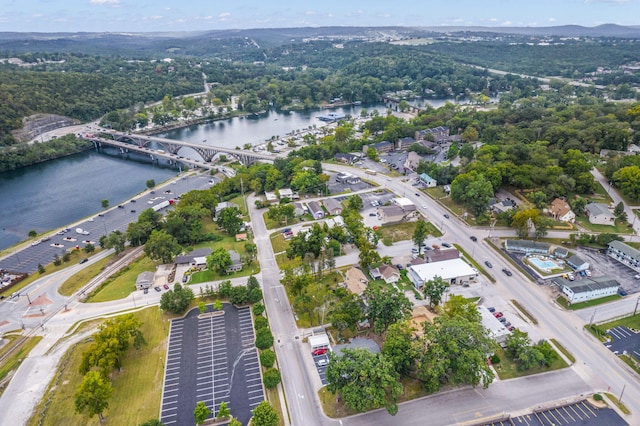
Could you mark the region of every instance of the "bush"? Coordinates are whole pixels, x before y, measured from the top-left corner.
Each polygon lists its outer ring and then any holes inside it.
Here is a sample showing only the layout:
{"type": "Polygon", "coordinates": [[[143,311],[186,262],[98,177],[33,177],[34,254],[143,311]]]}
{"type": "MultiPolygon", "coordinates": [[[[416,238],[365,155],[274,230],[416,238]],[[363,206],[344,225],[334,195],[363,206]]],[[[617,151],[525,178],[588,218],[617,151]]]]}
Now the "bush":
{"type": "Polygon", "coordinates": [[[499,364],[501,361],[500,357],[496,354],[493,354],[490,359],[492,364],[499,364]]]}
{"type": "Polygon", "coordinates": [[[255,288],[251,290],[250,289],[248,296],[248,301],[253,304],[261,301],[263,297],[263,294],[260,288],[255,288]]]}
{"type": "Polygon", "coordinates": [[[269,389],[275,388],[281,381],[281,375],[279,370],[274,368],[270,368],[263,373],[263,382],[266,388],[269,389]]]}
{"type": "Polygon", "coordinates": [[[258,349],[263,350],[270,348],[274,342],[274,338],[269,328],[261,328],[256,331],[256,340],[255,344],[258,349]]]}
{"type": "Polygon", "coordinates": [[[265,307],[264,305],[260,303],[255,303],[252,309],[254,315],[256,316],[260,316],[265,311],[265,307]]]}
{"type": "Polygon", "coordinates": [[[256,331],[263,328],[268,328],[269,324],[268,325],[268,321],[265,317],[261,316],[259,316],[255,318],[254,323],[254,327],[256,331]]]}
{"type": "Polygon", "coordinates": [[[596,394],[593,395],[593,399],[596,401],[602,401],[603,399],[602,395],[596,393],[596,394]]]}
{"type": "Polygon", "coordinates": [[[238,305],[242,305],[246,304],[249,300],[249,292],[246,286],[236,286],[232,288],[229,296],[231,304],[238,305]]]}
{"type": "Polygon", "coordinates": [[[263,367],[267,368],[271,368],[274,364],[276,359],[276,356],[274,351],[269,349],[266,349],[260,353],[260,363],[263,367]]]}

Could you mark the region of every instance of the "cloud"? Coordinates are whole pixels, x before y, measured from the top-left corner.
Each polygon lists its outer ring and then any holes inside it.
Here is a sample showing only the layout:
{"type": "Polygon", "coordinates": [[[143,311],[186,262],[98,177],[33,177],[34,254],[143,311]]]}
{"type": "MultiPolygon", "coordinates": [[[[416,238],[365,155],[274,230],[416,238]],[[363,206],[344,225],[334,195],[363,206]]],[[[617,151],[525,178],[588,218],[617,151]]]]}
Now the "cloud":
{"type": "Polygon", "coordinates": [[[231,13],[229,12],[223,12],[218,15],[219,18],[227,18],[231,16],[231,13]]]}
{"type": "Polygon", "coordinates": [[[513,25],[511,21],[507,20],[508,21],[505,21],[500,25],[505,26],[509,26],[513,25]]]}
{"type": "Polygon", "coordinates": [[[548,18],[548,22],[552,22],[550,23],[556,22],[556,18],[550,17],[552,18],[548,18]]]}
{"type": "Polygon", "coordinates": [[[90,0],[91,5],[92,4],[99,5],[111,5],[113,6],[118,5],[120,4],[120,0],[90,0]]]}

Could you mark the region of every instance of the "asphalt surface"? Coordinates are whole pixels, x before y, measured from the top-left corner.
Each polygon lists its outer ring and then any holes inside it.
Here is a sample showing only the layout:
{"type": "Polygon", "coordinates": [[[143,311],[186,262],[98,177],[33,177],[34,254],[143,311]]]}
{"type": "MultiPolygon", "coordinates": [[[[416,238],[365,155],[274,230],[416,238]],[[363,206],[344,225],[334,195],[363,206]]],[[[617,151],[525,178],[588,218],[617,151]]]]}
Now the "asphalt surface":
{"type": "MultiPolygon", "coordinates": [[[[210,419],[217,414],[221,403],[225,401],[233,416],[246,425],[251,417],[251,412],[264,398],[259,362],[254,342],[253,324],[249,307],[238,308],[224,303],[224,315],[201,317],[199,309],[193,309],[183,318],[172,320],[167,356],[160,420],[166,425],[193,425],[193,410],[198,402],[204,402],[212,412],[210,419]]],[[[208,312],[212,310],[209,305],[208,312]]]]}
{"type": "Polygon", "coordinates": [[[10,255],[0,259],[0,268],[16,272],[34,273],[38,268],[38,264],[46,265],[52,262],[56,254],[61,257],[65,250],[78,247],[82,249],[89,243],[98,246],[100,237],[116,230],[124,232],[127,230],[129,223],[137,221],[139,215],[142,211],[170,198],[174,198],[195,189],[207,189],[210,185],[211,176],[204,174],[174,177],[167,183],[142,193],[128,201],[123,202],[104,211],[99,211],[93,216],[86,220],[70,224],[60,229],[52,231],[45,236],[47,240],[34,245],[27,244],[10,255]],[[89,233],[87,234],[76,233],[77,227],[89,233]]]}
{"type": "Polygon", "coordinates": [[[640,362],[640,335],[626,327],[620,326],[607,330],[607,334],[612,338],[611,342],[605,343],[605,346],[615,354],[618,355],[626,354],[634,357],[640,362]]]}
{"type": "Polygon", "coordinates": [[[537,411],[531,414],[512,418],[510,422],[502,422],[490,423],[491,426],[497,425],[536,426],[569,426],[573,425],[588,426],[608,426],[627,425],[628,423],[610,408],[595,408],[585,401],[580,402],[559,407],[547,410],[537,411]]]}

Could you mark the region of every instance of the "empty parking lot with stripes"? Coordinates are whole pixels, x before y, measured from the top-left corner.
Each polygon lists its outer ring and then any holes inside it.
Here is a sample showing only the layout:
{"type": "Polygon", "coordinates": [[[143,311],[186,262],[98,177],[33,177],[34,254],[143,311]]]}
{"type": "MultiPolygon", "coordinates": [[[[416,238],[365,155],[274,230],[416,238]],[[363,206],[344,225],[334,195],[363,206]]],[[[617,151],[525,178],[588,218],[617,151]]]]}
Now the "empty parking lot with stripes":
{"type": "Polygon", "coordinates": [[[533,413],[490,424],[492,426],[564,426],[578,425],[583,426],[621,426],[627,424],[615,411],[609,408],[595,408],[585,400],[578,402],[550,409],[537,411],[533,413]]]}
{"type": "Polygon", "coordinates": [[[249,421],[252,409],[264,400],[264,394],[257,351],[254,345],[254,334],[251,313],[248,307],[238,309],[225,303],[223,315],[210,315],[208,311],[203,315],[195,308],[183,318],[172,321],[170,333],[160,418],[165,425],[194,425],[193,410],[198,402],[203,401],[212,412],[212,416],[216,415],[222,402],[226,402],[233,416],[246,425],[249,421]]]}

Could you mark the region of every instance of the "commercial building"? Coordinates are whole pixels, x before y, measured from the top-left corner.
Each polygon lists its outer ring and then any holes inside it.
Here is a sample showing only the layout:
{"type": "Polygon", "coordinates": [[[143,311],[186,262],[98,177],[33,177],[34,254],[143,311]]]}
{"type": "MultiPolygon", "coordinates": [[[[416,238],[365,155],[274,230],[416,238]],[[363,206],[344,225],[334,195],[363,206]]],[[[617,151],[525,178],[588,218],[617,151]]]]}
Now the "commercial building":
{"type": "Polygon", "coordinates": [[[150,272],[146,271],[148,272],[143,272],[139,274],[136,280],[136,289],[139,290],[143,290],[149,288],[153,285],[155,274],[152,272],[150,272]]]}
{"type": "Polygon", "coordinates": [[[421,289],[427,281],[431,281],[437,276],[441,277],[444,281],[452,285],[459,284],[461,285],[476,282],[478,275],[478,271],[461,259],[459,258],[443,261],[409,266],[407,275],[416,289],[421,289]]]}
{"type": "Polygon", "coordinates": [[[526,240],[511,240],[509,239],[504,242],[505,249],[509,251],[530,254],[549,254],[550,249],[550,245],[546,243],[543,243],[526,240]]]}
{"type": "Polygon", "coordinates": [[[637,271],[640,271],[640,251],[620,241],[611,241],[608,246],[607,254],[611,257],[619,262],[624,264],[637,271]]]}
{"type": "Polygon", "coordinates": [[[489,336],[493,339],[499,344],[503,347],[507,337],[512,333],[491,313],[487,307],[483,306],[478,306],[479,313],[481,314],[481,320],[483,327],[489,331],[489,336]]]}
{"type": "Polygon", "coordinates": [[[339,172],[336,176],[336,182],[341,183],[352,184],[356,184],[361,182],[361,181],[360,177],[359,177],[347,172],[339,172]]]}
{"type": "Polygon", "coordinates": [[[405,197],[398,197],[400,198],[395,198],[391,200],[392,203],[402,208],[404,212],[409,213],[407,212],[412,212],[416,210],[416,207],[414,203],[409,199],[405,197]]]}
{"type": "Polygon", "coordinates": [[[578,272],[586,270],[588,270],[590,266],[590,264],[577,255],[574,255],[566,259],[566,263],[576,271],[578,272]]]}
{"type": "Polygon", "coordinates": [[[558,285],[570,303],[576,303],[588,301],[616,294],[620,286],[619,282],[611,277],[605,276],[599,277],[585,277],[576,281],[571,281],[561,277],[554,278],[554,283],[558,285]]]}
{"type": "Polygon", "coordinates": [[[419,177],[420,181],[427,187],[433,187],[437,186],[437,181],[429,176],[428,174],[424,173],[422,173],[419,177]]]}

